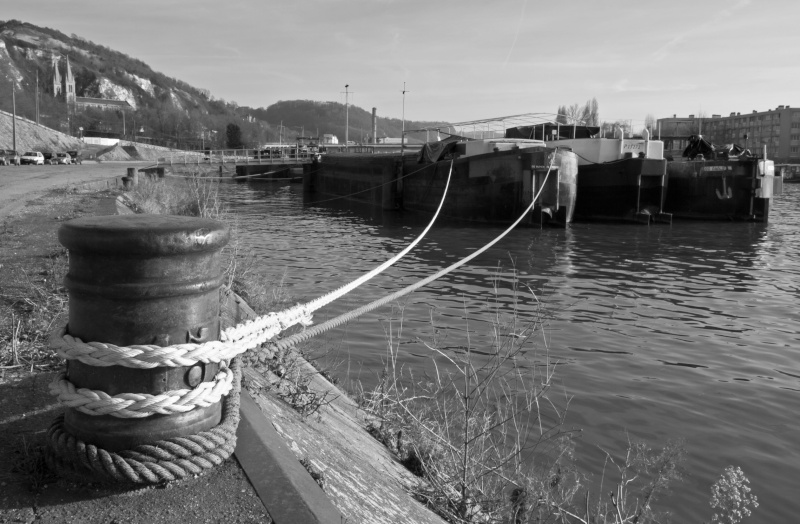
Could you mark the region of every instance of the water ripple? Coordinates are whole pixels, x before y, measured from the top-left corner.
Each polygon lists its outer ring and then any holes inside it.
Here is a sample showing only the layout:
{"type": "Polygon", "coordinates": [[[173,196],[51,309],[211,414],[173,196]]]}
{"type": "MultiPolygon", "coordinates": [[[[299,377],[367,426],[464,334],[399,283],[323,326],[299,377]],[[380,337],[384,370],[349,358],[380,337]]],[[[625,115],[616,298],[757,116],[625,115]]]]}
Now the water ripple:
{"type": "MultiPolygon", "coordinates": [[[[800,185],[787,185],[784,195],[775,199],[770,224],[677,222],[670,226],[641,227],[612,224],[576,224],[566,230],[518,229],[474,262],[402,300],[394,309],[385,308],[331,334],[325,339],[348,350],[354,377],[368,382],[378,376],[385,357],[386,329],[397,329],[402,318],[404,341],[401,360],[425,373],[431,353],[419,342],[437,337],[453,351],[463,351],[468,337],[475,350],[489,353],[491,320],[500,307],[515,307],[522,320],[546,313],[544,334],[551,361],[558,361],[557,378],[573,399],[568,423],[585,429],[578,451],[585,469],[600,473],[604,456],[595,447],[622,452],[625,430],[656,445],[671,437],[687,437],[692,475],[675,492],[677,521],[689,521],[707,513],[707,488],[730,463],[743,467],[762,503],[752,522],[786,522],[800,511],[795,488],[800,456],[795,440],[800,394],[800,185]]],[[[349,203],[304,207],[299,185],[222,184],[223,198],[241,218],[241,240],[258,256],[260,273],[284,277],[287,288],[299,300],[314,298],[362,274],[403,248],[424,226],[428,218],[353,208],[349,203]]],[[[317,314],[318,320],[331,317],[416,281],[474,251],[500,233],[499,228],[437,225],[412,254],[354,293],[317,314]]],[[[530,366],[540,355],[532,350],[530,366]]]]}

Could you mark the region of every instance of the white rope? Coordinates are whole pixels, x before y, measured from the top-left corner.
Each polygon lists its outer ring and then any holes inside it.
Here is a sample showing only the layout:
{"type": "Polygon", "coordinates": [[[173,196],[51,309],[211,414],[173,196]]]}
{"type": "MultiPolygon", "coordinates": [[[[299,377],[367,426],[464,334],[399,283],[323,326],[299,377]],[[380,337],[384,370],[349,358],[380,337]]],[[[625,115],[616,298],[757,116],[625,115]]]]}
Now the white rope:
{"type": "Polygon", "coordinates": [[[112,396],[102,391],[75,387],[62,372],[50,385],[50,391],[62,405],[92,416],[109,415],[119,418],[145,418],[156,414],[169,415],[188,412],[199,407],[207,407],[217,403],[231,391],[234,373],[228,368],[223,368],[215,377],[213,381],[203,382],[193,389],[184,389],[168,391],[157,395],[134,393],[124,393],[112,396]]]}
{"type": "Polygon", "coordinates": [[[201,343],[188,343],[162,347],[155,345],[118,346],[110,343],[94,342],[85,342],[66,333],[66,327],[61,327],[51,339],[50,345],[60,357],[69,360],[77,360],[85,364],[97,367],[106,367],[116,365],[132,368],[147,369],[158,367],[173,367],[190,366],[199,362],[206,363],[227,361],[264,342],[273,338],[286,329],[297,324],[311,325],[311,316],[302,316],[302,311],[291,310],[286,312],[272,313],[223,332],[221,336],[224,340],[201,343]]]}
{"type": "Polygon", "coordinates": [[[481,248],[459,261],[445,268],[430,276],[389,295],[383,297],[357,309],[348,312],[302,332],[269,344],[274,348],[282,350],[325,332],[416,290],[466,264],[493,246],[514,229],[533,208],[543,189],[552,169],[555,158],[555,152],[551,157],[549,167],[538,193],[534,197],[529,205],[514,223],[498,236],[481,248]]]}
{"type": "Polygon", "coordinates": [[[452,159],[442,199],[431,221],[422,233],[410,244],[403,250],[393,257],[371,271],[346,285],[330,293],[309,302],[306,306],[309,313],[313,312],[329,304],[363,283],[369,280],[395,263],[417,245],[428,232],[431,228],[436,220],[443,206],[448,190],[451,179],[454,161],[452,159]]]}
{"type": "MultiPolygon", "coordinates": [[[[66,328],[62,328],[50,341],[62,358],[78,360],[89,365],[100,367],[115,365],[144,369],[162,366],[189,366],[199,362],[205,363],[226,361],[277,336],[280,332],[296,324],[310,325],[312,312],[335,300],[389,267],[415,247],[432,226],[442,208],[451,178],[453,165],[451,161],[450,170],[442,199],[432,220],[419,237],[396,256],[354,281],[305,305],[299,305],[279,313],[270,313],[225,330],[221,334],[221,340],[197,344],[188,343],[165,347],[150,345],[137,345],[126,347],[94,342],[86,343],[66,333],[66,328]]],[[[109,415],[121,418],[141,418],[157,414],[185,413],[197,407],[207,407],[217,402],[232,389],[232,372],[224,367],[213,381],[201,383],[196,389],[171,391],[157,395],[126,393],[113,396],[101,391],[77,388],[62,373],[50,386],[51,391],[63,405],[91,415],[109,415]]],[[[553,155],[542,187],[524,212],[506,231],[474,253],[429,277],[390,295],[273,345],[288,347],[329,329],[409,293],[465,264],[490,248],[516,227],[535,204],[551,171],[555,157],[553,155]]]]}
{"type": "Polygon", "coordinates": [[[51,339],[51,345],[63,359],[80,361],[88,365],[103,367],[118,365],[132,368],[147,369],[164,366],[174,367],[189,366],[199,362],[207,363],[228,360],[275,337],[281,332],[296,324],[311,325],[313,312],[339,298],[380,273],[398,261],[417,245],[432,227],[443,206],[451,178],[453,166],[452,162],[442,198],[435,214],[425,230],[408,246],[378,267],[346,285],[304,305],[298,305],[278,313],[270,313],[227,329],[220,334],[220,341],[211,341],[200,344],[188,343],[164,347],[153,345],[118,346],[113,344],[98,342],[85,342],[66,333],[66,325],[58,330],[51,339]]]}

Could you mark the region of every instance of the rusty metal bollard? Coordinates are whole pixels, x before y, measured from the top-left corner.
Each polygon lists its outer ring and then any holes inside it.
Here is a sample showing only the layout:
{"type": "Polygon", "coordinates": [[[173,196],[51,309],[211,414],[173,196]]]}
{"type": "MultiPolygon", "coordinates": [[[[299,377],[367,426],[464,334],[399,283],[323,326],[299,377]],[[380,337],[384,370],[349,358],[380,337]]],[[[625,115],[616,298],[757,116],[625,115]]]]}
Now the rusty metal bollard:
{"type": "Polygon", "coordinates": [[[121,178],[123,185],[123,190],[128,190],[132,189],[133,185],[133,182],[131,178],[126,176],[121,178]]]}
{"type": "MultiPolygon", "coordinates": [[[[201,342],[218,339],[221,275],[221,250],[229,240],[229,231],[223,223],[207,219],[158,215],[123,215],[78,218],[62,225],[59,231],[59,240],[69,251],[69,271],[64,281],[70,297],[68,333],[87,342],[103,342],[123,346],[142,344],[166,346],[188,342],[201,342]]],[[[78,439],[111,451],[119,451],[164,439],[198,433],[220,424],[221,404],[216,404],[184,413],[129,419],[88,415],[67,407],[64,419],[64,429],[78,439]]],[[[199,363],[188,367],[158,367],[151,369],[136,369],[120,366],[96,367],[71,359],[67,365],[67,377],[76,387],[100,390],[112,395],[123,393],[147,393],[155,395],[171,390],[193,388],[201,382],[213,380],[220,365],[199,363]]]]}

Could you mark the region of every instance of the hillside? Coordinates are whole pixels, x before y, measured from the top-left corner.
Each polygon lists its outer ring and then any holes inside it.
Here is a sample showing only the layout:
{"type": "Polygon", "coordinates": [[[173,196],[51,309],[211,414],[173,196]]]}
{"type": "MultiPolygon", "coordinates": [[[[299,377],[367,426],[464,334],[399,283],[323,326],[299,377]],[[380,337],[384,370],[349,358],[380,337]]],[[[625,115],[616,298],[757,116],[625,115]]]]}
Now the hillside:
{"type": "MultiPolygon", "coordinates": [[[[37,122],[36,106],[38,81],[39,123],[71,136],[87,135],[114,136],[162,146],[187,149],[230,147],[227,131],[230,125],[240,128],[242,145],[252,147],[269,142],[291,141],[305,131],[305,135],[332,133],[344,141],[345,105],[335,102],[281,101],[267,107],[252,108],[214,98],[210,92],[153,70],[145,62],[75,35],[68,36],[54,29],[40,27],[26,22],[13,20],[0,23],[0,80],[14,85],[16,100],[16,114],[37,122]],[[70,71],[74,80],[74,92],[79,97],[119,101],[127,104],[127,110],[79,106],[66,100],[66,80],[70,71]],[[56,94],[56,83],[62,91],[56,94]]],[[[349,135],[351,140],[359,141],[371,133],[371,112],[351,105],[349,135]]],[[[379,118],[378,136],[400,137],[402,122],[398,119],[379,118]]],[[[12,96],[5,90],[0,93],[0,110],[12,112],[12,96]]],[[[419,128],[429,124],[422,122],[406,122],[406,128],[419,128]]]]}
{"type": "MultiPolygon", "coordinates": [[[[346,120],[349,124],[349,140],[366,143],[372,134],[372,112],[355,106],[349,106],[347,117],[345,104],[333,102],[318,102],[307,100],[296,100],[294,101],[280,101],[270,106],[265,110],[256,110],[252,113],[266,121],[275,122],[292,123],[292,134],[304,132],[306,136],[317,136],[317,132],[322,133],[320,123],[324,123],[324,133],[336,134],[340,141],[344,142],[346,120]]],[[[377,111],[377,138],[400,137],[403,129],[402,119],[384,117],[377,111]]],[[[404,129],[414,129],[442,125],[442,122],[406,121],[404,129]]],[[[419,137],[410,137],[410,142],[418,139],[425,140],[425,135],[419,137]]]]}
{"type": "MultiPolygon", "coordinates": [[[[84,144],[79,139],[37,124],[26,119],[18,118],[16,122],[16,149],[21,153],[30,150],[35,150],[53,152],[82,149],[84,144]]],[[[12,115],[0,111],[0,149],[12,149],[13,143],[13,130],[12,115]]]]}

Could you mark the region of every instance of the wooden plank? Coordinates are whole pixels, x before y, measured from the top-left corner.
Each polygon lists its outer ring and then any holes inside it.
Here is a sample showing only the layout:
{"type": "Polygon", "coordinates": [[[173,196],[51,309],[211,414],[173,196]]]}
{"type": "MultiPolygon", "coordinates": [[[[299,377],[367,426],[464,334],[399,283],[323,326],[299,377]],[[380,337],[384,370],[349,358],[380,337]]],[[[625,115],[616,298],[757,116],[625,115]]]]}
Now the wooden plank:
{"type": "Polygon", "coordinates": [[[317,523],[332,524],[344,522],[342,516],[326,495],[296,458],[283,439],[280,437],[249,394],[243,389],[241,399],[241,419],[237,432],[237,441],[235,455],[259,497],[262,501],[275,524],[313,524],[317,523]]]}

